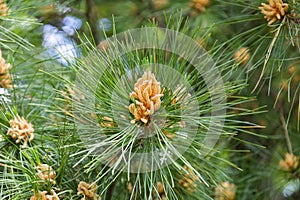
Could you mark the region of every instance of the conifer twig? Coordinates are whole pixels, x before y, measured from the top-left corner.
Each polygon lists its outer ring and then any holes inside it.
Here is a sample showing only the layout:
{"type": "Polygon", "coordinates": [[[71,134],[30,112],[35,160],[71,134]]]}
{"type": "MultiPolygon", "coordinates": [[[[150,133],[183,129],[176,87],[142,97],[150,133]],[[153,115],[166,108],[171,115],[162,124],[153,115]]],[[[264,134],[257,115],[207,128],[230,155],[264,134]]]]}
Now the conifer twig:
{"type": "Polygon", "coordinates": [[[292,154],[293,154],[292,147],[289,136],[286,122],[285,121],[283,114],[283,111],[281,111],[280,118],[281,122],[283,126],[285,136],[288,148],[289,153],[292,154]]]}
{"type": "Polygon", "coordinates": [[[277,39],[280,32],[281,28],[284,23],[286,18],[284,18],[277,30],[271,43],[268,49],[264,62],[263,68],[259,78],[254,88],[251,92],[252,93],[256,90],[264,74],[265,69],[270,57],[272,51],[275,43],[277,39]]]}

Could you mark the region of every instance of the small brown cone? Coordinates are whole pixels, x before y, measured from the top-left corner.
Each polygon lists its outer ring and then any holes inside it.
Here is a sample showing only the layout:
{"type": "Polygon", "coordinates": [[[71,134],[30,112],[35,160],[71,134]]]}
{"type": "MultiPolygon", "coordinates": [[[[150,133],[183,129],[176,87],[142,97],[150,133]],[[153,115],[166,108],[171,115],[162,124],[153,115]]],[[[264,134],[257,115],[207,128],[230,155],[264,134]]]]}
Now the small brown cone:
{"type": "Polygon", "coordinates": [[[191,4],[190,2],[191,7],[192,7],[200,11],[200,12],[204,12],[206,10],[206,6],[210,3],[210,0],[192,0],[191,4]]]}
{"type": "Polygon", "coordinates": [[[152,190],[152,193],[154,197],[157,197],[158,196],[162,199],[166,199],[164,187],[162,183],[163,182],[158,181],[160,182],[157,182],[155,189],[152,190]]]}
{"type": "Polygon", "coordinates": [[[7,135],[9,135],[14,139],[16,144],[21,143],[19,142],[23,141],[23,145],[20,147],[26,147],[29,140],[29,142],[33,140],[34,136],[34,129],[32,124],[27,122],[24,118],[17,115],[14,119],[10,120],[10,127],[7,132],[7,135]]]}
{"type": "Polygon", "coordinates": [[[248,47],[244,47],[240,48],[237,52],[236,51],[233,57],[237,63],[240,63],[245,66],[247,64],[251,57],[251,55],[250,55],[248,47]]]}
{"type": "Polygon", "coordinates": [[[12,77],[9,72],[10,68],[11,70],[11,66],[8,62],[7,64],[5,60],[2,56],[2,53],[0,49],[0,87],[5,88],[12,88],[12,77]]]}
{"type": "Polygon", "coordinates": [[[10,10],[7,4],[2,0],[0,0],[0,16],[2,16],[3,17],[8,15],[10,11],[10,10]]]}
{"type": "Polygon", "coordinates": [[[155,10],[159,10],[164,8],[168,5],[169,1],[170,0],[152,0],[152,5],[154,9],[155,10]]]}
{"type": "Polygon", "coordinates": [[[198,176],[196,176],[196,174],[190,169],[186,166],[184,166],[185,170],[187,170],[188,173],[184,172],[182,173],[182,177],[179,181],[179,185],[180,184],[187,190],[192,193],[195,192],[195,191],[197,187],[197,183],[199,180],[198,176]]]}
{"type": "Polygon", "coordinates": [[[297,169],[299,165],[299,157],[298,157],[291,153],[286,153],[285,155],[285,159],[280,160],[279,164],[279,168],[284,171],[292,171],[297,169]]]}
{"type": "Polygon", "coordinates": [[[36,167],[37,171],[37,176],[41,179],[47,181],[49,181],[54,184],[56,183],[55,180],[56,173],[55,172],[52,168],[52,167],[46,164],[41,164],[36,167]]]}
{"type": "Polygon", "coordinates": [[[78,185],[78,196],[79,194],[84,195],[84,196],[86,199],[101,200],[101,198],[96,194],[97,188],[98,186],[95,184],[92,185],[87,183],[83,181],[81,181],[78,185]]]}
{"type": "Polygon", "coordinates": [[[52,195],[51,193],[51,195],[47,195],[47,191],[38,191],[38,193],[36,193],[29,199],[32,200],[60,200],[58,196],[55,192],[54,190],[51,190],[52,195]]]}
{"type": "Polygon", "coordinates": [[[236,185],[227,181],[222,183],[215,188],[215,200],[235,200],[236,192],[236,185]]]}

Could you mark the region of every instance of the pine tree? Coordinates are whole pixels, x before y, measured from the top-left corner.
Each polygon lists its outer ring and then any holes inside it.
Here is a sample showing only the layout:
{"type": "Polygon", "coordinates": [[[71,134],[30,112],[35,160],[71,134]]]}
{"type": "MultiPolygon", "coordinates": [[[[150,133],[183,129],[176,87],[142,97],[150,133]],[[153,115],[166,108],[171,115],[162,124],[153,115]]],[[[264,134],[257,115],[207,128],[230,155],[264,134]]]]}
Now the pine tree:
{"type": "Polygon", "coordinates": [[[40,1],[10,1],[0,0],[0,169],[0,199],[24,200],[91,199],[95,200],[142,199],[148,200],[181,199],[188,200],[205,199],[224,200],[247,199],[299,199],[300,193],[299,143],[300,115],[300,87],[299,36],[300,24],[299,3],[295,0],[226,1],[220,0],[147,0],[118,1],[112,2],[98,0],[40,1]]]}

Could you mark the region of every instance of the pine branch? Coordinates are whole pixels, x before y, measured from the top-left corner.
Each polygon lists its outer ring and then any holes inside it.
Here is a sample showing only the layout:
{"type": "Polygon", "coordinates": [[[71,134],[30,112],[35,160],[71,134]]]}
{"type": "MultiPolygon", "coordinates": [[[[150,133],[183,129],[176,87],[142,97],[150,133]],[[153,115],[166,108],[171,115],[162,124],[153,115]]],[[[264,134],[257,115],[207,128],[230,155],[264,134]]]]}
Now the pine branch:
{"type": "Polygon", "coordinates": [[[284,118],[282,109],[281,111],[280,118],[284,131],[284,133],[286,141],[288,148],[289,153],[292,154],[293,154],[292,146],[291,143],[290,138],[288,132],[287,125],[284,118]]]}

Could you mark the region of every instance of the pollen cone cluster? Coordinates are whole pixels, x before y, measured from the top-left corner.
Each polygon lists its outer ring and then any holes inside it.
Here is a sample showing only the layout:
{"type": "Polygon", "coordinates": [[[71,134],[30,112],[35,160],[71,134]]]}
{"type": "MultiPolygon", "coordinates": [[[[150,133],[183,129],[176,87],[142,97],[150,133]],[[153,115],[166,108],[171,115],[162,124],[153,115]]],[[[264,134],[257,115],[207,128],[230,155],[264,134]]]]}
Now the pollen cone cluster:
{"type": "Polygon", "coordinates": [[[51,190],[52,195],[51,193],[51,195],[47,195],[47,191],[37,191],[39,192],[35,194],[29,199],[32,200],[60,200],[58,196],[57,195],[54,190],[51,190]]]}
{"type": "Polygon", "coordinates": [[[207,9],[204,8],[210,3],[210,0],[192,0],[191,5],[191,6],[200,11],[203,12],[207,9]]]}
{"type": "Polygon", "coordinates": [[[185,170],[187,170],[188,173],[184,173],[182,178],[179,181],[180,184],[187,190],[192,193],[193,191],[194,193],[197,187],[197,181],[199,181],[199,179],[193,171],[186,166],[184,166],[185,170]]]}
{"type": "Polygon", "coordinates": [[[52,168],[52,167],[46,164],[40,164],[40,165],[36,167],[37,171],[37,176],[41,179],[47,181],[49,181],[54,184],[56,183],[55,180],[55,176],[56,176],[55,172],[52,168]]]}
{"type": "Polygon", "coordinates": [[[6,3],[2,0],[0,0],[0,16],[7,16],[9,12],[9,8],[6,3]]]}
{"type": "Polygon", "coordinates": [[[241,63],[242,65],[246,65],[250,59],[251,57],[250,53],[249,52],[249,48],[247,47],[243,47],[241,48],[236,52],[235,52],[234,56],[233,56],[237,63],[241,63]]]}
{"type": "Polygon", "coordinates": [[[158,196],[157,195],[157,194],[159,195],[161,200],[165,200],[167,199],[165,195],[164,187],[162,183],[163,182],[158,181],[160,182],[157,182],[157,186],[155,190],[154,188],[152,192],[154,197],[158,196]]]}
{"type": "MultiPolygon", "coordinates": [[[[2,57],[2,53],[0,49],[0,87],[5,88],[12,88],[12,79],[10,74],[9,71],[11,67],[12,66],[4,61],[6,60],[2,57]]],[[[0,4],[1,7],[1,3],[0,4]]],[[[1,11],[0,12],[1,14],[1,11]]],[[[1,0],[0,1],[1,2],[1,0]]],[[[1,8],[0,9],[1,10],[1,8]]]]}
{"type": "Polygon", "coordinates": [[[142,77],[135,83],[134,88],[134,92],[131,93],[130,96],[131,99],[135,99],[133,103],[129,105],[129,111],[133,114],[135,119],[130,122],[134,123],[138,121],[142,121],[145,124],[147,124],[149,120],[151,115],[160,108],[161,103],[161,99],[160,98],[162,97],[160,83],[156,80],[154,75],[150,71],[146,71],[142,77]]]}
{"type": "Polygon", "coordinates": [[[290,153],[286,153],[285,155],[285,159],[284,160],[280,160],[279,165],[280,169],[286,171],[292,171],[297,169],[299,164],[299,158],[296,156],[290,153]]]}
{"type": "Polygon", "coordinates": [[[264,17],[268,22],[269,25],[273,24],[275,21],[280,20],[281,20],[283,16],[285,16],[288,10],[288,4],[283,2],[282,0],[269,0],[269,4],[261,3],[262,6],[258,8],[262,11],[260,12],[265,15],[264,17]]]}
{"type": "Polygon", "coordinates": [[[20,147],[26,147],[29,140],[29,142],[33,140],[34,136],[34,129],[32,124],[27,122],[24,118],[17,115],[14,119],[10,120],[10,127],[7,132],[7,135],[11,136],[15,141],[16,144],[21,143],[19,142],[23,141],[23,145],[20,147]]]}
{"type": "Polygon", "coordinates": [[[159,10],[167,6],[169,2],[169,0],[152,0],[152,3],[155,10],[159,10]]]}
{"type": "Polygon", "coordinates": [[[78,186],[78,194],[80,194],[84,195],[85,198],[83,199],[94,199],[101,200],[101,199],[96,193],[97,189],[97,185],[93,184],[94,185],[91,185],[83,181],[81,181],[78,186]]]}
{"type": "Polygon", "coordinates": [[[227,181],[220,184],[220,185],[216,187],[215,192],[215,200],[235,200],[236,192],[236,185],[227,181]]]}

